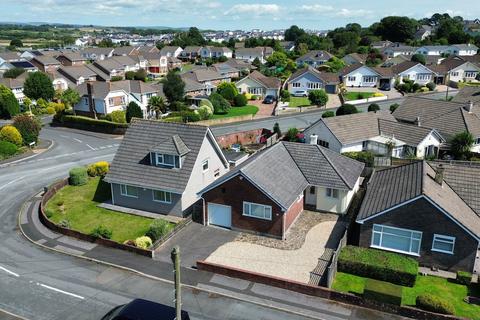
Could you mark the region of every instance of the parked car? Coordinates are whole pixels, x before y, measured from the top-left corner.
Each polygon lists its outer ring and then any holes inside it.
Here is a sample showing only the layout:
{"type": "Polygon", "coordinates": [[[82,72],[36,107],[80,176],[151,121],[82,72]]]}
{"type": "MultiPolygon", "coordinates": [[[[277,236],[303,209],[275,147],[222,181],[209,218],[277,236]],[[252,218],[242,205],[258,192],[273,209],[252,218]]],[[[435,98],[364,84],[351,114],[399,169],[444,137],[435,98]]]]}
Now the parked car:
{"type": "MultiPolygon", "coordinates": [[[[175,308],[143,299],[135,299],[127,304],[118,306],[109,311],[101,320],[156,320],[160,319],[165,320],[174,320],[176,315],[175,308]]],[[[182,310],[181,315],[181,320],[190,320],[188,313],[182,310]]]]}
{"type": "Polygon", "coordinates": [[[391,89],[391,84],[389,82],[385,82],[378,88],[381,90],[386,91],[390,91],[391,89]]]}
{"type": "Polygon", "coordinates": [[[297,90],[299,91],[295,91],[293,95],[293,96],[298,97],[308,97],[308,92],[305,90],[297,90]]]}
{"type": "Polygon", "coordinates": [[[273,104],[275,100],[274,96],[270,95],[268,95],[264,98],[263,103],[266,104],[273,104]]]}

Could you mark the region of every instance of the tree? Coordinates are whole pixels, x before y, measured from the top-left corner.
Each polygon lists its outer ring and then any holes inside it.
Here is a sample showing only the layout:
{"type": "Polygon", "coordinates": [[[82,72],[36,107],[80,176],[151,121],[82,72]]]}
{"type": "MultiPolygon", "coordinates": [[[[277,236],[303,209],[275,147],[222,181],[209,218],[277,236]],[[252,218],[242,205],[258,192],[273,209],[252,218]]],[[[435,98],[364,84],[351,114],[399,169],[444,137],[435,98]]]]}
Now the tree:
{"type": "Polygon", "coordinates": [[[15,38],[10,41],[10,46],[15,48],[18,47],[23,47],[23,42],[19,39],[15,38]]]}
{"type": "Polygon", "coordinates": [[[353,105],[348,104],[344,104],[338,108],[336,112],[336,116],[338,116],[352,114],[358,113],[358,112],[357,108],[353,105]]]}
{"type": "Polygon", "coordinates": [[[235,83],[229,82],[221,82],[217,87],[216,92],[222,96],[224,98],[231,103],[234,102],[235,97],[238,95],[238,90],[236,87],[235,83]]]}
{"type": "Polygon", "coordinates": [[[288,141],[293,142],[297,142],[298,140],[298,136],[299,130],[296,128],[289,128],[285,136],[285,139],[288,141]]]}
{"type": "Polygon", "coordinates": [[[376,112],[380,110],[380,106],[378,104],[374,103],[373,103],[369,105],[368,108],[368,112],[376,112]]]}
{"type": "Polygon", "coordinates": [[[426,60],[424,55],[420,54],[414,54],[411,59],[411,61],[421,63],[423,65],[427,64],[426,63],[426,60]]]}
{"type": "Polygon", "coordinates": [[[110,39],[102,39],[98,44],[97,46],[100,47],[108,48],[113,47],[113,41],[110,39]]]}
{"type": "Polygon", "coordinates": [[[324,65],[328,67],[330,72],[334,72],[334,73],[338,72],[345,67],[345,63],[343,60],[336,57],[333,57],[329,59],[324,65]]]}
{"type": "Polygon", "coordinates": [[[215,92],[210,95],[209,99],[213,106],[215,115],[216,114],[226,114],[230,108],[231,106],[229,102],[221,95],[215,92]]]}
{"type": "Polygon", "coordinates": [[[13,68],[4,72],[3,77],[6,78],[10,78],[14,79],[18,77],[20,75],[25,72],[25,69],[21,68],[13,68]]]}
{"type": "Polygon", "coordinates": [[[157,96],[153,96],[149,99],[147,108],[149,109],[149,113],[154,111],[155,115],[155,119],[159,119],[159,115],[166,112],[166,105],[163,97],[157,96]]]}
{"type": "Polygon", "coordinates": [[[328,96],[324,90],[320,89],[318,90],[311,90],[308,95],[310,102],[318,106],[325,106],[328,101],[328,96]]]}
{"type": "Polygon", "coordinates": [[[280,138],[282,134],[281,131],[280,127],[278,122],[276,122],[273,127],[273,133],[276,134],[277,138],[280,138]]]}
{"type": "Polygon", "coordinates": [[[286,54],[282,52],[276,51],[272,53],[272,55],[267,58],[267,64],[269,67],[286,68],[289,60],[286,54]]]}
{"type": "Polygon", "coordinates": [[[471,155],[471,149],[475,141],[473,136],[469,131],[465,131],[454,135],[450,142],[451,147],[451,151],[456,160],[469,160],[471,155]]]}
{"type": "Polygon", "coordinates": [[[237,107],[242,107],[247,105],[248,101],[245,95],[243,94],[238,94],[236,97],[235,95],[234,104],[237,107]]]}
{"type": "Polygon", "coordinates": [[[128,80],[134,80],[135,75],[135,71],[128,71],[126,72],[125,73],[125,79],[128,80]]]}
{"type": "Polygon", "coordinates": [[[418,24],[417,21],[408,17],[393,16],[389,16],[383,18],[378,25],[375,32],[385,40],[389,40],[393,42],[405,42],[408,40],[413,40],[416,32],[418,24]]]}
{"type": "Polygon", "coordinates": [[[12,91],[7,87],[3,85],[0,85],[0,117],[3,118],[9,119],[14,116],[20,112],[20,108],[19,104],[12,91]]]}
{"type": "Polygon", "coordinates": [[[139,105],[133,101],[132,101],[127,105],[126,114],[126,119],[128,123],[130,123],[132,118],[143,118],[143,113],[139,105]]]}
{"type": "Polygon", "coordinates": [[[308,34],[304,31],[304,30],[295,25],[292,25],[290,28],[286,29],[284,34],[285,38],[285,41],[291,41],[295,42],[301,37],[308,34]]]}
{"type": "Polygon", "coordinates": [[[322,118],[326,118],[333,117],[335,116],[335,112],[331,110],[330,110],[328,111],[327,111],[322,114],[322,118]]]}
{"type": "Polygon", "coordinates": [[[79,94],[77,91],[70,88],[68,88],[60,94],[60,99],[67,109],[73,108],[73,106],[77,104],[80,100],[81,99],[79,94]]]}
{"type": "Polygon", "coordinates": [[[27,145],[32,142],[37,142],[38,138],[41,128],[41,124],[39,120],[35,117],[31,115],[25,114],[21,114],[13,117],[13,125],[20,133],[23,139],[24,144],[27,145]]]}
{"type": "Polygon", "coordinates": [[[262,64],[258,57],[257,57],[252,61],[252,65],[258,68],[260,68],[262,64]]]}
{"type": "Polygon", "coordinates": [[[55,91],[53,87],[52,82],[48,76],[44,73],[40,72],[31,72],[27,77],[24,84],[24,94],[28,97],[34,100],[38,100],[38,99],[42,98],[47,101],[52,100],[55,94],[55,91]]]}
{"type": "Polygon", "coordinates": [[[308,45],[304,43],[300,43],[296,46],[295,50],[298,55],[301,56],[305,55],[308,51],[308,45]]]}
{"type": "Polygon", "coordinates": [[[145,69],[142,68],[140,69],[134,73],[134,80],[145,81],[145,80],[147,77],[147,73],[145,69]]]}
{"type": "Polygon", "coordinates": [[[166,97],[169,103],[172,104],[182,100],[184,96],[184,92],[185,84],[181,78],[176,72],[170,71],[165,78],[163,82],[163,90],[166,97]]]}

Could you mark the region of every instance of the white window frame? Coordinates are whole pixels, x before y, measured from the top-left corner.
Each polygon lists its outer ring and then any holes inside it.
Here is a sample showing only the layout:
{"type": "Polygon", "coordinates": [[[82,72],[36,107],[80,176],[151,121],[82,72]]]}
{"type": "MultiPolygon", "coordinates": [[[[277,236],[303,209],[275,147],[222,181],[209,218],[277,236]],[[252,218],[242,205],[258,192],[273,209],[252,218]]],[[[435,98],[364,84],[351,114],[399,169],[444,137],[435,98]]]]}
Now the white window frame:
{"type": "Polygon", "coordinates": [[[245,216],[264,220],[268,220],[271,221],[272,219],[272,208],[271,206],[255,203],[243,201],[243,216],[245,216]],[[263,207],[264,211],[264,216],[262,217],[254,215],[251,214],[251,209],[252,205],[257,206],[263,207]],[[267,213],[267,209],[269,212],[269,218],[267,214],[267,213]]]}
{"type": "Polygon", "coordinates": [[[152,190],[152,198],[154,202],[157,202],[161,203],[170,204],[172,203],[172,193],[167,191],[161,190],[152,190]],[[163,193],[164,199],[165,200],[160,199],[156,199],[155,194],[156,196],[156,192],[158,192],[163,193]]]}
{"type": "Polygon", "coordinates": [[[124,184],[120,184],[120,192],[122,196],[134,198],[138,198],[138,187],[134,186],[132,186],[124,184]],[[135,188],[136,192],[136,194],[135,195],[131,194],[128,193],[128,187],[135,188]]]}
{"type": "Polygon", "coordinates": [[[338,189],[330,188],[326,188],[326,197],[330,198],[339,199],[339,191],[338,189]]]}
{"type": "Polygon", "coordinates": [[[297,88],[301,87],[301,83],[297,82],[293,82],[292,85],[293,88],[297,88]]]}
{"type": "Polygon", "coordinates": [[[206,159],[204,161],[203,159],[202,166],[202,170],[203,172],[207,172],[209,169],[209,161],[210,160],[206,159]],[[206,169],[205,167],[206,164],[206,169]]]}
{"type": "Polygon", "coordinates": [[[355,82],[356,80],[356,76],[348,76],[348,78],[347,78],[349,82],[355,82]]]}
{"type": "Polygon", "coordinates": [[[451,236],[444,235],[438,234],[434,234],[434,236],[432,242],[432,246],[431,251],[449,254],[453,255],[454,254],[455,246],[455,242],[456,238],[451,236]],[[452,245],[452,251],[448,251],[440,249],[436,249],[435,247],[435,243],[437,242],[440,242],[450,244],[452,245]]]}
{"type": "Polygon", "coordinates": [[[377,81],[377,77],[375,76],[363,76],[362,78],[362,82],[365,83],[375,83],[377,81]]]}
{"type": "Polygon", "coordinates": [[[464,76],[466,78],[476,78],[477,74],[477,72],[473,71],[465,71],[464,76]]]}
{"type": "MultiPolygon", "coordinates": [[[[401,253],[405,254],[419,257],[420,255],[422,240],[423,233],[420,231],[414,230],[395,227],[385,225],[377,224],[373,224],[372,229],[371,242],[370,247],[393,252],[401,253]],[[406,232],[410,232],[410,251],[399,250],[382,246],[382,240],[384,232],[383,228],[388,228],[402,231],[406,232]],[[412,243],[413,243],[412,239],[419,241],[418,248],[418,252],[412,251],[412,243]],[[380,236],[379,241],[379,245],[374,244],[374,234],[379,234],[380,236]],[[418,238],[412,238],[412,234],[418,234],[421,236],[418,238]],[[375,227],[380,227],[381,231],[375,230],[375,227]]],[[[399,235],[394,235],[397,236],[399,235]]]]}
{"type": "Polygon", "coordinates": [[[179,156],[166,154],[156,153],[155,154],[155,161],[156,165],[160,165],[169,167],[174,168],[180,168],[181,165],[180,164],[181,161],[179,156]],[[165,156],[169,156],[173,157],[173,163],[169,163],[165,162],[165,156]]]}
{"type": "Polygon", "coordinates": [[[451,72],[450,76],[454,77],[458,77],[459,76],[459,72],[457,71],[453,71],[455,72],[451,72]]]}

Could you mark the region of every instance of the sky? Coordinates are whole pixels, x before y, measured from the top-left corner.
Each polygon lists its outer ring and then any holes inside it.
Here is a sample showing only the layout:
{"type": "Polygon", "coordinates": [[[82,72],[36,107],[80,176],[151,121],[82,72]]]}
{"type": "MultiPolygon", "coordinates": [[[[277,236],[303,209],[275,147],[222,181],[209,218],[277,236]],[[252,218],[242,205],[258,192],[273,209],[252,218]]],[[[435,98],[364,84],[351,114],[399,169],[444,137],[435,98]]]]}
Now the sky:
{"type": "Polygon", "coordinates": [[[38,22],[103,25],[108,26],[154,26],[187,27],[194,26],[204,29],[227,30],[241,29],[246,30],[256,28],[266,30],[286,28],[294,24],[307,29],[323,30],[330,29],[354,22],[367,26],[387,15],[404,15],[419,19],[437,12],[463,16],[465,20],[480,17],[480,0],[370,0],[336,0],[332,1],[320,0],[271,0],[264,1],[252,0],[85,0],[0,0],[0,22],[38,22]]]}

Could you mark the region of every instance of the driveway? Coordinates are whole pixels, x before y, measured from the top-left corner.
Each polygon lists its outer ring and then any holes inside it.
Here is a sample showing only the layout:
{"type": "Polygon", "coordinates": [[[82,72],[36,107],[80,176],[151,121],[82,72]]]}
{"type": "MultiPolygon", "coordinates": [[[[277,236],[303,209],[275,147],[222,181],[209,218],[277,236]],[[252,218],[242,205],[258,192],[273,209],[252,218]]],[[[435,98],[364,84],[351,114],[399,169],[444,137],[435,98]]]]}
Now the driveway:
{"type": "Polygon", "coordinates": [[[262,103],[262,100],[251,100],[253,101],[248,101],[248,104],[257,106],[259,109],[259,110],[255,116],[255,118],[260,118],[272,116],[275,105],[274,103],[270,104],[266,104],[262,103]]]}
{"type": "Polygon", "coordinates": [[[173,247],[178,245],[180,248],[181,266],[189,268],[196,265],[196,260],[204,260],[219,247],[231,241],[237,237],[238,232],[233,231],[210,226],[204,226],[198,223],[192,222],[175,235],[155,251],[155,260],[166,262],[171,262],[170,254],[173,247]]]}
{"type": "Polygon", "coordinates": [[[392,87],[390,91],[384,91],[374,87],[347,87],[347,92],[376,92],[381,93],[385,95],[390,99],[401,98],[402,94],[392,87]]]}

